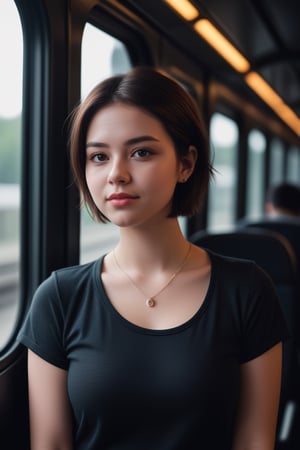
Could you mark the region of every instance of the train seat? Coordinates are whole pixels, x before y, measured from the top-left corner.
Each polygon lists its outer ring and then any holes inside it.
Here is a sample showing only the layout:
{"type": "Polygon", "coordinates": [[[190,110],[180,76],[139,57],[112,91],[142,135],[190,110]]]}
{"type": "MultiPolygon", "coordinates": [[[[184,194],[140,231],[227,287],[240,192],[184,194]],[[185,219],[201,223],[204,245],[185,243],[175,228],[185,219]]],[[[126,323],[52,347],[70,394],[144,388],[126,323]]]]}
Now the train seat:
{"type": "Polygon", "coordinates": [[[287,322],[291,337],[283,345],[283,369],[281,401],[279,411],[277,441],[281,439],[286,442],[292,438],[289,432],[282,434],[283,424],[286,430],[286,414],[289,414],[289,425],[287,429],[291,430],[294,422],[297,401],[298,353],[297,319],[300,299],[297,278],[297,269],[295,253],[287,240],[278,233],[265,229],[249,228],[237,231],[221,233],[209,233],[201,231],[195,233],[188,239],[193,243],[199,246],[227,256],[253,260],[269,274],[275,284],[281,306],[287,322]],[[295,414],[290,415],[291,405],[295,414]]]}
{"type": "Polygon", "coordinates": [[[280,233],[288,239],[293,248],[297,258],[298,272],[300,272],[300,219],[280,217],[273,218],[269,218],[264,218],[260,220],[252,221],[242,221],[239,226],[248,228],[252,227],[257,228],[262,228],[271,230],[280,233]]]}

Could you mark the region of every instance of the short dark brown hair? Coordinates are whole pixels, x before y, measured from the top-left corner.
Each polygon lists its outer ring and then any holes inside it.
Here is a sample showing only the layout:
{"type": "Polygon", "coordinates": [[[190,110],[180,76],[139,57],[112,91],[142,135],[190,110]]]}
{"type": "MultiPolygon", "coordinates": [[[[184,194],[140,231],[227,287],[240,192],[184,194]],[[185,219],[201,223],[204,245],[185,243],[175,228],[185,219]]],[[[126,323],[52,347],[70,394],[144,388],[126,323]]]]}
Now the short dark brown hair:
{"type": "Polygon", "coordinates": [[[198,155],[194,170],[189,179],[184,183],[176,183],[170,217],[183,216],[191,216],[200,210],[207,191],[210,178],[212,174],[212,168],[210,162],[208,137],[195,102],[189,94],[175,81],[160,71],[149,67],[136,67],[126,74],[113,76],[99,83],[73,112],[71,125],[70,140],[70,152],[71,164],[74,176],[82,195],[83,201],[95,219],[104,222],[109,221],[95,205],[88,188],[85,175],[86,155],[86,139],[88,128],[95,114],[104,107],[114,103],[128,104],[142,109],[159,120],[173,141],[177,156],[179,160],[188,153],[189,146],[194,146],[197,150],[198,155]]]}

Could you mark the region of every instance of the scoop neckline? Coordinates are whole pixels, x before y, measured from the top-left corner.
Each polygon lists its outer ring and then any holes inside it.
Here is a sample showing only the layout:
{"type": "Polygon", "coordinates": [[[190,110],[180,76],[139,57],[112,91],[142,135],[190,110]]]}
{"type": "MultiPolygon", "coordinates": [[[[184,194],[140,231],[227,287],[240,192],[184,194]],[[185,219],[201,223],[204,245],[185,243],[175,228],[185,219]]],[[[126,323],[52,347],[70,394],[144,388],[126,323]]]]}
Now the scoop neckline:
{"type": "Polygon", "coordinates": [[[212,295],[213,287],[215,283],[215,268],[214,257],[212,253],[206,249],[205,250],[210,258],[211,266],[211,273],[208,288],[205,296],[203,302],[191,318],[181,324],[174,327],[162,329],[156,329],[146,328],[138,325],[125,318],[112,304],[106,292],[101,276],[103,261],[106,254],[102,255],[96,262],[94,266],[94,279],[98,289],[101,293],[100,297],[103,302],[104,307],[118,320],[124,325],[133,331],[140,334],[161,335],[167,335],[179,333],[192,326],[194,322],[200,318],[205,312],[210,302],[212,295]]]}

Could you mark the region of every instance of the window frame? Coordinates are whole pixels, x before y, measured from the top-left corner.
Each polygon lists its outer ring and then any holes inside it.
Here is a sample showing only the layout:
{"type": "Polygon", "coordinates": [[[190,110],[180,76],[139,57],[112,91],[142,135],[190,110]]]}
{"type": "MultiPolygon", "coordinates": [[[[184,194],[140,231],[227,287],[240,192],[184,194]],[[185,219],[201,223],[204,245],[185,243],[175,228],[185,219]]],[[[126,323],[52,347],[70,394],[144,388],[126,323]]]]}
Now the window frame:
{"type": "Polygon", "coordinates": [[[21,207],[20,290],[19,308],[16,322],[11,334],[0,353],[0,371],[4,370],[24,350],[16,342],[16,338],[32,300],[36,288],[54,270],[79,263],[79,241],[80,229],[79,194],[70,172],[68,152],[68,127],[67,118],[80,99],[80,51],[83,28],[87,21],[121,40],[125,44],[134,64],[153,64],[151,44],[142,37],[143,26],[128,15],[110,11],[111,5],[98,5],[92,9],[91,4],[72,3],[72,8],[65,8],[65,2],[54,0],[48,2],[15,0],[22,24],[24,48],[23,85],[22,168],[21,207]]]}
{"type": "Polygon", "coordinates": [[[7,340],[0,352],[0,371],[2,371],[19,352],[19,346],[14,342],[29,304],[29,299],[41,273],[41,264],[40,252],[36,243],[40,240],[41,230],[37,225],[40,221],[39,213],[33,210],[33,201],[34,193],[40,199],[43,174],[40,171],[41,160],[45,155],[39,151],[45,142],[46,132],[45,124],[46,106],[48,102],[47,89],[47,70],[49,66],[48,29],[45,11],[42,5],[37,0],[25,5],[21,0],[15,0],[15,4],[18,10],[23,33],[23,96],[21,146],[21,170],[20,239],[20,275],[19,306],[15,323],[7,340]],[[36,130],[39,129],[38,134],[33,127],[33,121],[36,130]]]}

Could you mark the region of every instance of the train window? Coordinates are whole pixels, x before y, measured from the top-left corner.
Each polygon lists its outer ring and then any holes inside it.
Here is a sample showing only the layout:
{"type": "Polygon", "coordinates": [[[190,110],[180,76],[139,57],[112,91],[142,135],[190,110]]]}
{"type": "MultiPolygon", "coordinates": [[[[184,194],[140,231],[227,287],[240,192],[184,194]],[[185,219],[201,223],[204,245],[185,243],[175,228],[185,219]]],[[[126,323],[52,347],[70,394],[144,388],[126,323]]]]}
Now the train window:
{"type": "Polygon", "coordinates": [[[266,138],[259,130],[253,129],[248,136],[248,152],[247,175],[247,185],[246,212],[246,216],[251,219],[259,218],[263,214],[264,200],[264,190],[265,170],[266,138]]]}
{"type": "Polygon", "coordinates": [[[300,149],[296,148],[297,147],[293,147],[289,149],[287,157],[287,180],[292,183],[295,183],[299,184],[300,180],[300,149]]]}
{"type": "MultiPolygon", "coordinates": [[[[81,96],[83,97],[99,82],[109,76],[119,73],[127,72],[132,66],[127,50],[123,43],[90,24],[86,24],[84,31],[82,42],[81,83],[81,96]]],[[[118,239],[118,231],[116,227],[111,224],[99,224],[91,219],[86,209],[83,209],[81,216],[80,258],[81,263],[92,260],[109,251],[116,243],[118,239]]]]}
{"type": "Polygon", "coordinates": [[[270,149],[270,185],[274,185],[279,183],[283,181],[284,177],[284,149],[283,144],[278,138],[274,138],[271,142],[270,149]]]}
{"type": "Polygon", "coordinates": [[[11,0],[1,0],[0,5],[0,59],[1,63],[0,78],[0,315],[1,319],[0,332],[0,347],[3,347],[12,331],[15,322],[18,306],[19,263],[20,257],[20,221],[19,217],[20,207],[21,135],[22,85],[23,46],[23,37],[20,19],[15,3],[11,0]]]}
{"type": "Polygon", "coordinates": [[[210,137],[212,152],[213,165],[216,170],[215,177],[210,186],[208,198],[208,217],[207,228],[212,231],[222,229],[231,228],[235,220],[237,183],[238,141],[238,128],[236,123],[231,119],[219,113],[215,113],[212,117],[210,125],[210,137]]]}

